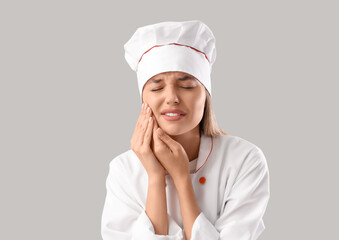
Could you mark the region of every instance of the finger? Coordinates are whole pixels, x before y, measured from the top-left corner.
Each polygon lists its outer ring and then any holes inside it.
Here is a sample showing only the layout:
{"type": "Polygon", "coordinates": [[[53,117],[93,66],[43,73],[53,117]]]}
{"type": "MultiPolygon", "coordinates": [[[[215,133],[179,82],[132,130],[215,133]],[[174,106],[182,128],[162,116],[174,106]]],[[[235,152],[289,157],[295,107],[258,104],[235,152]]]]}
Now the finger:
{"type": "Polygon", "coordinates": [[[152,116],[153,120],[153,125],[152,134],[152,138],[151,147],[154,152],[154,146],[156,141],[155,138],[157,137],[155,132],[157,128],[156,126],[157,124],[156,120],[154,115],[152,116]]]}
{"type": "Polygon", "coordinates": [[[136,133],[137,137],[136,141],[139,147],[140,146],[143,144],[144,136],[145,133],[147,128],[148,123],[147,114],[147,107],[148,107],[146,103],[145,103],[139,119],[136,128],[136,133]]]}
{"type": "Polygon", "coordinates": [[[144,137],[143,145],[150,146],[152,137],[153,120],[153,118],[151,117],[149,117],[148,120],[147,130],[146,131],[144,137]]]}
{"type": "Polygon", "coordinates": [[[159,142],[160,139],[158,135],[157,137],[156,131],[158,127],[158,124],[154,115],[152,116],[153,118],[153,138],[154,140],[158,140],[159,142]]]}
{"type": "Polygon", "coordinates": [[[140,115],[142,113],[145,103],[142,103],[140,111],[140,115]]]}
{"type": "Polygon", "coordinates": [[[135,125],[134,131],[131,142],[136,143],[137,143],[139,138],[138,135],[139,137],[138,131],[139,133],[139,127],[142,117],[145,104],[143,103],[142,103],[139,116],[135,125]]]}
{"type": "Polygon", "coordinates": [[[160,138],[160,140],[164,142],[173,153],[178,147],[178,143],[168,135],[160,128],[159,127],[156,131],[156,135],[160,138]]]}
{"type": "Polygon", "coordinates": [[[157,120],[154,115],[154,121],[155,119],[154,124],[156,127],[157,130],[158,126],[159,128],[157,120]]]}
{"type": "Polygon", "coordinates": [[[139,116],[137,122],[138,124],[139,120],[141,120],[142,119],[145,107],[145,103],[143,103],[141,107],[139,116]]]}
{"type": "MultiPolygon", "coordinates": [[[[164,141],[163,142],[159,136],[158,137],[157,130],[159,128],[154,126],[153,129],[153,134],[154,146],[156,149],[160,149],[163,148],[167,149],[171,151],[170,149],[164,141]]],[[[153,125],[155,125],[154,123],[153,125]]]]}
{"type": "MultiPolygon", "coordinates": [[[[150,124],[150,119],[152,119],[152,111],[150,107],[148,106],[146,106],[146,110],[144,111],[146,111],[145,118],[143,123],[141,132],[142,134],[142,143],[140,144],[144,144],[145,138],[146,133],[148,128],[150,127],[148,127],[150,124]]],[[[150,128],[152,131],[152,126],[150,128]]],[[[148,144],[149,146],[149,141],[148,144]]]]}

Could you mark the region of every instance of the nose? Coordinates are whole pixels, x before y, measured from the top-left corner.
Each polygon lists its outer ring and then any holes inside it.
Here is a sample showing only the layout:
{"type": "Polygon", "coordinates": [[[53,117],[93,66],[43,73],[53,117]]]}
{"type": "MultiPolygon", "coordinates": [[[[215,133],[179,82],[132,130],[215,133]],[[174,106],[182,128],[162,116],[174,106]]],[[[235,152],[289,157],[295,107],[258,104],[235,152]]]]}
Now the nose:
{"type": "Polygon", "coordinates": [[[178,104],[180,102],[178,94],[176,88],[173,86],[168,86],[166,91],[165,92],[166,103],[169,104],[174,104],[172,103],[178,104]]]}

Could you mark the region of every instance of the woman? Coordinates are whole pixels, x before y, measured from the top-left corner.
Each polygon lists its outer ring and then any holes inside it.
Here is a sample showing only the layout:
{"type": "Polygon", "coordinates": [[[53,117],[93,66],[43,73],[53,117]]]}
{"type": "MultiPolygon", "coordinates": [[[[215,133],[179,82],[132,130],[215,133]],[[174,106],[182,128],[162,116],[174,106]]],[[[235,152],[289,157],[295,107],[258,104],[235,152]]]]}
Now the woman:
{"type": "Polygon", "coordinates": [[[201,21],[187,21],[185,22],[163,22],[139,28],[129,41],[125,44],[125,57],[131,68],[137,72],[140,95],[143,103],[131,141],[131,149],[119,155],[111,161],[109,174],[106,181],[107,193],[102,219],[102,236],[104,240],[115,239],[184,239],[200,240],[225,239],[229,240],[250,239],[257,239],[264,229],[263,217],[269,198],[269,175],[265,156],[259,147],[241,138],[227,134],[217,126],[211,103],[211,86],[210,73],[215,57],[215,39],[209,28],[201,21]]]}

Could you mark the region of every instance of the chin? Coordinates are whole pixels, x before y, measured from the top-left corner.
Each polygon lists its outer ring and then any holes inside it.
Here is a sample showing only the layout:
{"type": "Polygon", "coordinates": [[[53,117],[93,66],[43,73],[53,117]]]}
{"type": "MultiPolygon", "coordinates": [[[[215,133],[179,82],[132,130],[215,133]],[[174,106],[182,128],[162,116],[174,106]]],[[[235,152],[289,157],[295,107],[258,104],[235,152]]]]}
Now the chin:
{"type": "Polygon", "coordinates": [[[165,132],[167,135],[172,136],[177,136],[182,135],[189,132],[193,130],[195,128],[179,128],[173,127],[170,127],[166,128],[162,128],[165,132]]]}
{"type": "Polygon", "coordinates": [[[183,129],[172,128],[170,127],[168,128],[163,128],[163,129],[167,135],[174,136],[182,135],[183,134],[187,132],[187,130],[183,129]]]}

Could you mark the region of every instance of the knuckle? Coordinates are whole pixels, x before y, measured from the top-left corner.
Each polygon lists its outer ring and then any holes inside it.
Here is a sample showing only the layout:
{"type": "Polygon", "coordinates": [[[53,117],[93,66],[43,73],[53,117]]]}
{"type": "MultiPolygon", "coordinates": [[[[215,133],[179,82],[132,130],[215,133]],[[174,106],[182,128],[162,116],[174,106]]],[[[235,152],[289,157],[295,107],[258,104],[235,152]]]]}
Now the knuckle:
{"type": "Polygon", "coordinates": [[[179,152],[180,151],[180,147],[178,146],[174,146],[173,148],[175,152],[179,152]]]}
{"type": "Polygon", "coordinates": [[[160,155],[162,154],[157,151],[153,151],[153,152],[157,159],[158,158],[160,157],[158,156],[162,156],[160,155]]]}
{"type": "Polygon", "coordinates": [[[158,149],[159,154],[160,153],[164,153],[166,150],[166,148],[162,146],[159,146],[158,149]]]}
{"type": "Polygon", "coordinates": [[[145,131],[146,130],[146,126],[144,125],[141,127],[142,131],[145,131]]]}
{"type": "Polygon", "coordinates": [[[158,150],[161,146],[161,145],[156,142],[154,142],[154,148],[158,150]]]}
{"type": "Polygon", "coordinates": [[[138,152],[140,151],[139,146],[138,148],[135,144],[133,147],[133,151],[138,152]]]}
{"type": "Polygon", "coordinates": [[[143,146],[140,150],[140,154],[145,156],[145,154],[146,156],[149,152],[148,148],[144,147],[143,146]]]}
{"type": "Polygon", "coordinates": [[[153,151],[155,154],[159,154],[160,150],[159,151],[159,147],[154,147],[153,151]]]}
{"type": "Polygon", "coordinates": [[[145,154],[145,151],[142,147],[139,151],[140,154],[143,155],[145,154]]]}

